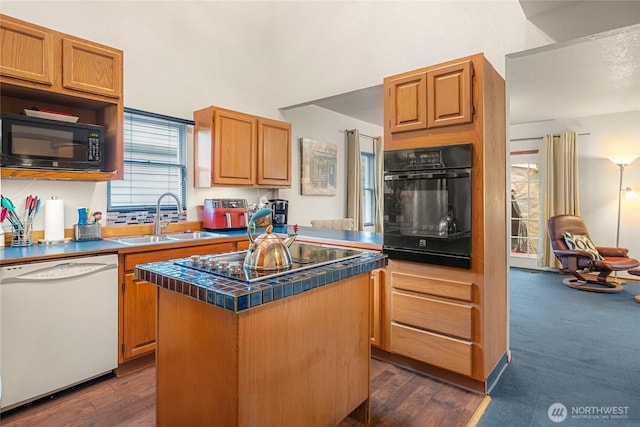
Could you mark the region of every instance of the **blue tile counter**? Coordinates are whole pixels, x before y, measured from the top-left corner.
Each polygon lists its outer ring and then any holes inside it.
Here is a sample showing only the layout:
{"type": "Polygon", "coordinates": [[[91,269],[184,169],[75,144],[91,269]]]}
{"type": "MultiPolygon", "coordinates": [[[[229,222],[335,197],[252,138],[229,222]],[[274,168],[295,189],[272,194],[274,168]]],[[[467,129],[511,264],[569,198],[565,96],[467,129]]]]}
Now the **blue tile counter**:
{"type": "Polygon", "coordinates": [[[161,287],[236,313],[240,312],[335,282],[385,266],[387,262],[386,256],[376,252],[363,252],[357,257],[333,263],[284,275],[258,282],[251,283],[229,279],[179,265],[172,261],[157,262],[137,265],[135,269],[136,277],[161,287]]]}
{"type": "MultiPolygon", "coordinates": [[[[26,247],[14,247],[8,246],[0,248],[0,265],[76,256],[89,256],[104,253],[142,252],[153,248],[147,245],[129,246],[105,238],[101,240],[81,241],[70,241],[66,243],[49,245],[41,244],[36,244],[26,247]]],[[[335,230],[307,227],[298,227],[296,241],[349,247],[363,250],[382,251],[382,233],[335,230]]],[[[205,243],[194,241],[189,242],[183,241],[170,243],[165,241],[154,248],[163,247],[193,246],[205,243]]],[[[235,231],[216,231],[216,233],[234,238],[235,239],[248,236],[246,230],[237,230],[235,231]]],[[[293,234],[294,226],[274,227],[274,233],[281,235],[293,234]]],[[[253,231],[255,236],[265,232],[265,228],[260,227],[253,231]]],[[[215,238],[206,242],[216,242],[215,238]]]]}
{"type": "MultiPolygon", "coordinates": [[[[361,231],[337,230],[303,226],[297,226],[297,236],[296,241],[305,242],[303,241],[313,242],[321,244],[331,244],[371,250],[376,250],[381,251],[383,243],[383,234],[375,232],[361,231]]],[[[285,235],[294,234],[294,225],[288,225],[284,227],[274,227],[273,232],[280,235],[285,235]]],[[[221,234],[232,236],[241,236],[247,234],[245,230],[238,230],[236,231],[215,231],[221,234]]],[[[252,234],[258,235],[265,232],[265,227],[258,227],[252,234]]]]}
{"type": "Polygon", "coordinates": [[[49,245],[41,244],[35,244],[25,247],[15,247],[7,246],[0,249],[0,265],[18,262],[25,262],[36,261],[74,256],[96,255],[104,253],[115,253],[125,246],[116,242],[105,240],[92,240],[88,241],[72,241],[62,244],[53,244],[49,245]]]}

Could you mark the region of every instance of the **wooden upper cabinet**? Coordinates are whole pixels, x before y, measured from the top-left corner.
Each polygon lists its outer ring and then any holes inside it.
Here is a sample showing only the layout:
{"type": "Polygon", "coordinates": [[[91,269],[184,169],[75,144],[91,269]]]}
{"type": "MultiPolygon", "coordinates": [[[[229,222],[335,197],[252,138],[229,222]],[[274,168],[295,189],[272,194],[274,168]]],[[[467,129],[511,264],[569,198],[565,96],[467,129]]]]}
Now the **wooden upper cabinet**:
{"type": "Polygon", "coordinates": [[[64,88],[116,98],[120,97],[122,93],[122,52],[118,50],[92,43],[71,38],[66,37],[62,39],[62,84],[64,88]]]}
{"type": "Polygon", "coordinates": [[[213,116],[214,136],[213,143],[213,162],[214,166],[212,180],[214,184],[227,185],[252,185],[254,181],[255,161],[256,119],[252,116],[225,110],[216,110],[213,116]]]}
{"type": "Polygon", "coordinates": [[[27,25],[15,20],[7,19],[3,16],[0,22],[0,74],[29,82],[51,86],[53,85],[53,33],[43,28],[27,25]]]}
{"type": "Polygon", "coordinates": [[[195,187],[230,186],[242,186],[274,188],[291,187],[291,127],[289,123],[259,117],[211,106],[194,112],[195,129],[194,166],[195,187]]]}
{"type": "Polygon", "coordinates": [[[387,125],[391,133],[421,130],[473,122],[472,84],[473,70],[471,60],[443,66],[429,67],[389,77],[384,80],[384,88],[388,106],[385,113],[388,118],[387,125]]]}
{"type": "Polygon", "coordinates": [[[469,123],[473,121],[472,88],[472,66],[470,60],[436,69],[427,73],[427,127],[429,128],[469,123]]]}
{"type": "Polygon", "coordinates": [[[33,179],[54,179],[88,181],[105,181],[123,178],[123,120],[124,114],[123,91],[123,51],[0,14],[0,111],[8,113],[21,114],[25,108],[34,107],[66,113],[79,117],[78,123],[101,125],[104,129],[104,149],[105,171],[76,171],[52,169],[35,169],[2,167],[0,173],[2,177],[33,179]]]}
{"type": "Polygon", "coordinates": [[[392,132],[397,132],[424,129],[427,127],[427,77],[426,73],[419,73],[417,74],[390,79],[387,85],[386,95],[390,97],[390,101],[392,108],[390,121],[389,125],[392,132]]]}
{"type": "Polygon", "coordinates": [[[257,177],[256,184],[263,186],[290,186],[291,182],[291,124],[287,123],[268,119],[260,118],[258,122],[257,171],[257,177]]]}

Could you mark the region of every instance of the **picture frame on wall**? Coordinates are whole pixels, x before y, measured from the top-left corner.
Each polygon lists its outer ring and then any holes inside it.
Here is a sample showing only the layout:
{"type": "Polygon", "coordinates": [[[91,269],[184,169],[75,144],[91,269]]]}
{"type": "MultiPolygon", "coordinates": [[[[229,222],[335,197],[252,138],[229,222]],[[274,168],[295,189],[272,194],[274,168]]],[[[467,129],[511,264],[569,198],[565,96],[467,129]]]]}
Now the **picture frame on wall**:
{"type": "Polygon", "coordinates": [[[322,142],[307,138],[300,138],[301,156],[301,195],[335,196],[337,188],[337,144],[322,142]]]}

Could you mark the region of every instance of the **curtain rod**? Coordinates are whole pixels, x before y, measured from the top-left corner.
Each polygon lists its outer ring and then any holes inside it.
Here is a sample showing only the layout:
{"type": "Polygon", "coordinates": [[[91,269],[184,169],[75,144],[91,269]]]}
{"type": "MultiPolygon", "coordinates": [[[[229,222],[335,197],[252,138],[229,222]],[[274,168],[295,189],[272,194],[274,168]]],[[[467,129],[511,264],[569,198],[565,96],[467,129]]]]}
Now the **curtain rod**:
{"type": "MultiPolygon", "coordinates": [[[[543,139],[544,137],[545,136],[542,136],[538,137],[520,138],[514,139],[510,139],[510,142],[519,141],[530,140],[543,139]]],[[[589,134],[591,133],[581,133],[576,135],[580,136],[591,135],[589,134]]],[[[555,134],[552,136],[557,137],[558,137],[562,135],[555,135],[555,134]]]]}
{"type": "MultiPolygon", "coordinates": [[[[377,137],[373,137],[365,134],[359,133],[359,136],[364,137],[371,139],[375,139],[377,137]]],[[[346,129],[344,130],[340,130],[340,132],[346,133],[350,130],[346,129]]]]}

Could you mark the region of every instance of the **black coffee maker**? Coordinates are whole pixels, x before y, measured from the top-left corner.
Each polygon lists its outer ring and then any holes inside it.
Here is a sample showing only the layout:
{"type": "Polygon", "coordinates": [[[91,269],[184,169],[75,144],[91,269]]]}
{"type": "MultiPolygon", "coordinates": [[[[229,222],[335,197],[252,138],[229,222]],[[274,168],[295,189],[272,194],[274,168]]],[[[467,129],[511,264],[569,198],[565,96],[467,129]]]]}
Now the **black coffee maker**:
{"type": "Polygon", "coordinates": [[[281,199],[273,199],[269,201],[271,205],[272,213],[272,224],[274,227],[285,226],[287,225],[288,211],[288,201],[281,199]]]}

